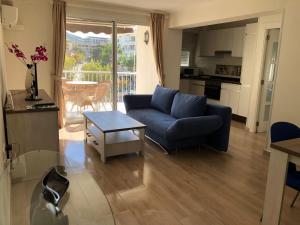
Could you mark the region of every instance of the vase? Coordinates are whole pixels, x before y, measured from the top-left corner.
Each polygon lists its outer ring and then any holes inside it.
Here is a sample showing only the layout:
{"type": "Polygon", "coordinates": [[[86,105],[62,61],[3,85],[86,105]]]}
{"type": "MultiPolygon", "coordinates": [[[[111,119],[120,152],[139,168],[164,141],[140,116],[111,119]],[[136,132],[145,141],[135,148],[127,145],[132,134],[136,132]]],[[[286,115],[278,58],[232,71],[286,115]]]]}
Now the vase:
{"type": "Polygon", "coordinates": [[[26,88],[27,95],[31,95],[31,88],[33,80],[32,67],[34,66],[31,64],[27,64],[27,70],[25,80],[25,90],[26,88]]]}
{"type": "Polygon", "coordinates": [[[25,88],[28,95],[27,94],[26,100],[31,101],[33,101],[42,100],[38,98],[38,89],[37,72],[37,64],[35,63],[32,64],[28,64],[27,67],[28,69],[26,75],[25,84],[25,88]]]}

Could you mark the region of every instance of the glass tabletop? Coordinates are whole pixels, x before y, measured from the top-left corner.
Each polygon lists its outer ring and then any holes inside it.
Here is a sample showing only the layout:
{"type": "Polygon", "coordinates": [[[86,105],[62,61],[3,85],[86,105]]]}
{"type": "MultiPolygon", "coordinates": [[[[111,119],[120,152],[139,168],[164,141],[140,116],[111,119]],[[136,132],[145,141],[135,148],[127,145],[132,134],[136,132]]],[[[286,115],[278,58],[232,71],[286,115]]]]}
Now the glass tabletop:
{"type": "Polygon", "coordinates": [[[115,225],[114,218],[108,202],[104,194],[95,180],[87,170],[77,169],[73,167],[69,167],[68,162],[61,160],[60,156],[57,152],[49,151],[33,151],[20,156],[12,162],[11,171],[12,186],[11,189],[12,225],[115,225]],[[69,187],[58,206],[60,211],[51,203],[45,200],[42,190],[42,180],[51,168],[57,168],[69,181],[69,187]]]}

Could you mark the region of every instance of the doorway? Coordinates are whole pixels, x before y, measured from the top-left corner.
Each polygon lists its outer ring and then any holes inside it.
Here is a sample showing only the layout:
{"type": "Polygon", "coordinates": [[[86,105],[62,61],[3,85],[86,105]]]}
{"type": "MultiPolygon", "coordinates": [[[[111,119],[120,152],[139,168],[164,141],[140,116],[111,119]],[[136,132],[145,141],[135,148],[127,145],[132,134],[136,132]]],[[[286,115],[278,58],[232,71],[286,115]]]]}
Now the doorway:
{"type": "Polygon", "coordinates": [[[279,44],[280,28],[270,29],[267,32],[266,41],[266,45],[263,74],[261,81],[261,89],[260,102],[258,116],[257,128],[257,132],[264,133],[262,132],[267,132],[269,126],[272,106],[273,98],[274,87],[274,83],[276,79],[276,73],[278,58],[278,50],[279,44]]]}

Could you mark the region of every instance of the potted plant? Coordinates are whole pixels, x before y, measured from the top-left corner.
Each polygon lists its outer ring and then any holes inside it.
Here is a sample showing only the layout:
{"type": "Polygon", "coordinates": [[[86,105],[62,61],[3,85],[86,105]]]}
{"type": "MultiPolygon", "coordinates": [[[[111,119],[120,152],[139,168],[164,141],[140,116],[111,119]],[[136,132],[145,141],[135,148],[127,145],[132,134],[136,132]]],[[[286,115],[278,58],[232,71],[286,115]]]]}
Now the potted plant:
{"type": "Polygon", "coordinates": [[[28,60],[22,50],[20,50],[19,46],[16,44],[11,44],[11,46],[7,45],[8,49],[9,52],[16,56],[17,59],[27,67],[27,69],[25,81],[25,88],[28,94],[28,95],[25,100],[33,101],[40,100],[38,97],[38,88],[37,69],[37,64],[41,61],[48,61],[47,50],[44,45],[42,46],[36,47],[35,52],[34,54],[30,56],[30,60],[28,60]]]}

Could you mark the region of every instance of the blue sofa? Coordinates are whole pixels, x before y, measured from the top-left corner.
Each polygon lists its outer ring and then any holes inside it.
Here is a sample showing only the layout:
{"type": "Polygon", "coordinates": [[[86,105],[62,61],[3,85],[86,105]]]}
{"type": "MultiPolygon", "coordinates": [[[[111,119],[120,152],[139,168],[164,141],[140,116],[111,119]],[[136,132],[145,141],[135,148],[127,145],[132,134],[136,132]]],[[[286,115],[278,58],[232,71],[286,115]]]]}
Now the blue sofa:
{"type": "Polygon", "coordinates": [[[157,86],[153,95],[124,95],[124,101],[127,114],[133,118],[147,125],[145,133],[149,138],[161,145],[164,149],[168,150],[198,146],[201,144],[205,144],[219,151],[227,151],[228,146],[232,111],[230,107],[208,104],[207,105],[205,96],[199,96],[184,94],[172,89],[157,86]]]}

